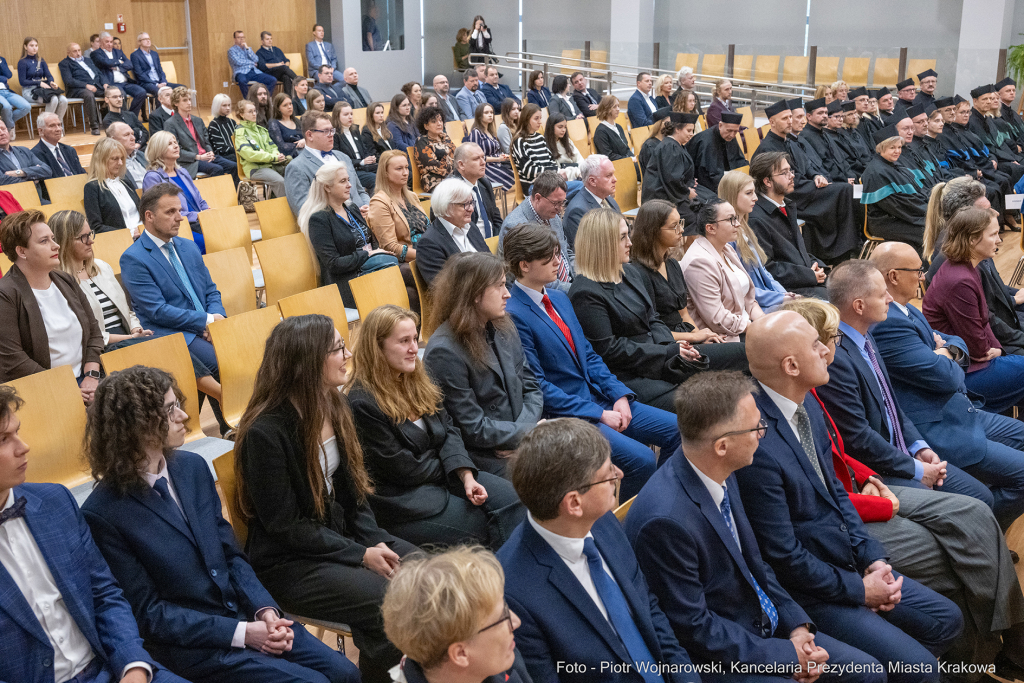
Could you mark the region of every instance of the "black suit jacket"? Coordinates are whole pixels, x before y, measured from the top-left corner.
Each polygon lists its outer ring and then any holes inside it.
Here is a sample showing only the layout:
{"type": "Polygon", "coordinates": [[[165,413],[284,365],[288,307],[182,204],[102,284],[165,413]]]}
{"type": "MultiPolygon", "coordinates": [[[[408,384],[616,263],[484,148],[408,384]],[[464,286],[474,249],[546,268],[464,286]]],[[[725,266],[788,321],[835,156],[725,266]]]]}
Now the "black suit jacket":
{"type": "Polygon", "coordinates": [[[810,266],[815,262],[823,266],[823,261],[807,252],[799,225],[797,223],[797,210],[793,203],[786,199],[785,204],[788,216],[784,216],[778,207],[766,197],[759,197],[748,218],[749,223],[766,255],[765,267],[777,281],[789,291],[803,294],[818,295],[824,288],[818,284],[815,273],[810,266]]]}
{"type": "MultiPolygon", "coordinates": [[[[33,149],[32,147],[32,152],[44,163],[51,169],[52,177],[57,178],[65,177],[65,173],[54,155],[44,143],[41,139],[33,149]]],[[[78,155],[74,148],[59,141],[57,146],[66,162],[72,171],[71,175],[77,175],[86,173],[80,162],[78,155]]]]}
{"type": "Polygon", "coordinates": [[[597,91],[592,88],[588,88],[583,92],[573,89],[571,95],[578,109],[583,113],[584,117],[595,116],[596,110],[590,110],[590,104],[600,104],[601,96],[597,91]]]}
{"type": "MultiPolygon", "coordinates": [[[[435,218],[416,245],[416,267],[420,275],[428,286],[440,271],[449,257],[461,252],[452,237],[441,223],[439,218],[435,218]]],[[[472,226],[468,231],[468,240],[478,252],[489,253],[489,249],[481,232],[472,226]]]]}
{"type": "Polygon", "coordinates": [[[334,105],[339,101],[348,101],[339,96],[338,92],[331,86],[320,83],[316,83],[314,89],[322,94],[325,99],[325,111],[330,112],[333,110],[334,105]]]}
{"type": "Polygon", "coordinates": [[[84,90],[88,84],[97,88],[96,94],[98,98],[102,97],[104,86],[99,76],[99,68],[91,65],[94,75],[90,77],[88,72],[77,62],[68,57],[66,57],[57,64],[59,69],[65,86],[68,90],[69,94],[75,90],[84,90]]]}
{"type": "MultiPolygon", "coordinates": [[[[369,257],[369,253],[357,245],[357,240],[351,229],[340,219],[333,209],[329,207],[310,216],[308,231],[309,238],[319,261],[322,285],[337,284],[345,306],[351,308],[356,307],[348,282],[359,275],[360,269],[369,257]]],[[[372,246],[376,248],[377,244],[372,232],[363,222],[360,212],[349,205],[346,209],[351,221],[355,221],[369,238],[372,246]]]]}
{"type": "Polygon", "coordinates": [[[352,125],[352,136],[355,146],[350,143],[348,139],[340,130],[336,130],[334,137],[334,149],[341,152],[350,158],[357,170],[366,172],[375,173],[377,169],[377,164],[365,165],[365,166],[360,163],[365,157],[375,155],[373,147],[367,148],[361,133],[357,125],[352,125]]]}
{"type": "MultiPolygon", "coordinates": [[[[481,197],[488,217],[491,224],[492,236],[499,235],[503,220],[500,211],[497,207],[492,183],[485,177],[478,180],[476,184],[480,191],[481,197]]],[[[477,225],[479,219],[478,210],[474,210],[471,220],[472,225],[477,225]]],[[[451,177],[463,179],[458,170],[455,170],[451,177]]],[[[431,219],[435,218],[431,212],[431,219]]]]}
{"type": "MultiPolygon", "coordinates": [[[[84,188],[84,201],[86,217],[91,228],[99,233],[132,227],[125,224],[120,206],[110,190],[100,188],[97,180],[93,179],[87,182],[84,188]]],[[[140,199],[136,191],[136,186],[130,176],[126,174],[121,180],[124,184],[137,209],[140,205],[140,199]]],[[[107,183],[119,181],[108,180],[107,183]]]]}
{"type": "Polygon", "coordinates": [[[164,110],[162,106],[156,106],[150,114],[148,119],[149,133],[152,134],[164,130],[167,120],[170,119],[173,114],[169,114],[164,110]]]}
{"type": "Polygon", "coordinates": [[[597,152],[606,156],[612,161],[632,157],[633,153],[626,140],[624,131],[619,123],[614,124],[618,135],[606,126],[599,123],[596,127],[593,138],[594,147],[597,152]]]}

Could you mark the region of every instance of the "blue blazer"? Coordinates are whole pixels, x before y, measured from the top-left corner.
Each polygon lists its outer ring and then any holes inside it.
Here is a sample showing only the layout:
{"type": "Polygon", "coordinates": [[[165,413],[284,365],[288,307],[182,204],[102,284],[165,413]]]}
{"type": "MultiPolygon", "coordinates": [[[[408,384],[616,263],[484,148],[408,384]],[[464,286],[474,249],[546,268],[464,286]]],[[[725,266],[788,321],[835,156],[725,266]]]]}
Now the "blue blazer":
{"type": "MultiPolygon", "coordinates": [[[[619,683],[644,680],[638,673],[615,673],[599,668],[602,662],[633,662],[622,641],[564,562],[527,521],[523,521],[497,553],[506,575],[505,596],[510,608],[520,617],[522,624],[516,632],[516,643],[534,683],[564,683],[572,681],[619,683]],[[585,663],[589,671],[577,675],[558,669],[558,663],[585,663]]],[[[638,628],[654,660],[666,664],[691,665],[690,657],[679,644],[655,596],[650,590],[617,519],[610,511],[595,523],[591,531],[596,545],[628,602],[638,628]]],[[[700,681],[695,673],[665,674],[665,680],[672,683],[700,681]]]]}
{"type": "Polygon", "coordinates": [[[182,332],[188,345],[198,335],[202,335],[207,325],[207,313],[226,316],[220,293],[210,277],[197,245],[190,240],[175,236],[172,241],[196,294],[204,305],[204,313],[196,310],[186,289],[168,260],[148,235],[143,233],[121,256],[122,282],[131,298],[135,312],[144,328],[153,330],[155,337],[182,332]]]}
{"type": "Polygon", "coordinates": [[[108,58],[102,49],[97,49],[90,54],[90,58],[98,68],[100,80],[106,85],[111,85],[115,82],[113,73],[115,69],[121,71],[125,76],[128,83],[134,83],[129,73],[133,66],[131,62],[122,50],[111,49],[113,59],[108,58]]]}
{"type": "Polygon", "coordinates": [[[6,60],[6,59],[0,56],[0,83],[4,84],[9,91],[10,87],[7,80],[13,77],[13,73],[6,60]]]}
{"type": "MultiPolygon", "coordinates": [[[[320,67],[325,63],[321,57],[320,52],[315,41],[310,41],[305,45],[306,61],[310,77],[316,78],[316,75],[320,67]]],[[[335,51],[331,43],[324,41],[323,46],[324,54],[327,59],[326,63],[337,70],[338,63],[335,51]]]]}
{"type": "MultiPolygon", "coordinates": [[[[890,303],[887,319],[873,327],[871,334],[887,367],[892,369],[890,377],[898,402],[926,440],[934,446],[941,457],[961,468],[976,464],[986,457],[988,440],[977,409],[968,396],[964,380],[965,374],[961,364],[934,353],[936,346],[932,329],[923,314],[912,305],[908,305],[910,316],[904,315],[895,303],[890,303]]],[[[939,333],[948,346],[961,349],[964,364],[970,362],[966,342],[958,337],[939,333]]]]}
{"type": "Polygon", "coordinates": [[[547,108],[553,96],[550,90],[545,86],[538,91],[535,89],[528,90],[527,95],[528,102],[535,104],[542,109],[547,108]]]}
{"type": "Polygon", "coordinates": [[[156,50],[150,50],[150,56],[153,61],[153,68],[156,72],[159,80],[154,82],[149,75],[149,64],[140,48],[131,53],[130,63],[136,80],[140,83],[166,83],[167,79],[161,64],[159,55],[156,50]]]}
{"type": "Polygon", "coordinates": [[[515,95],[507,85],[499,83],[497,86],[493,86],[488,83],[480,83],[480,90],[484,95],[488,103],[492,104],[496,112],[500,114],[500,110],[504,100],[509,98],[514,100],[518,104],[522,105],[520,98],[515,95]]]}
{"type": "Polygon", "coordinates": [[[772,399],[760,391],[754,398],[767,425],[767,432],[754,455],[752,465],[736,471],[742,497],[758,511],[750,520],[763,555],[775,571],[783,587],[803,606],[825,603],[859,606],[864,604],[863,571],[874,561],[889,557],[884,546],[870,535],[834,473],[830,440],[821,407],[811,394],[806,394],[803,404],[808,414],[819,463],[826,483],[817,476],[798,438],[772,399]]]}
{"type": "MultiPolygon", "coordinates": [[[[754,256],[758,263],[754,264],[743,262],[744,269],[751,278],[755,288],[755,298],[759,306],[766,311],[780,305],[783,301],[786,290],[766,269],[755,252],[754,256]]],[[[729,243],[739,255],[737,242],[729,243]]]]}
{"type": "MultiPolygon", "coordinates": [[[[844,336],[840,346],[836,348],[834,360],[829,367],[829,382],[817,388],[817,392],[839,429],[847,454],[884,476],[891,476],[914,479],[916,471],[914,459],[889,444],[889,430],[882,395],[874,374],[852,339],[844,336]]],[[[923,438],[915,425],[904,414],[897,398],[897,410],[907,446],[923,438]]],[[[884,376],[889,379],[884,359],[878,353],[878,361],[884,376]]],[[[830,456],[825,462],[831,462],[830,456]]]]}
{"type": "Polygon", "coordinates": [[[642,94],[639,90],[635,90],[629,99],[627,109],[628,117],[633,128],[653,125],[652,113],[644,102],[642,94]]]}
{"type": "Polygon", "coordinates": [[[696,662],[797,663],[796,653],[788,637],[793,629],[812,620],[780,585],[771,567],[763,560],[743,506],[735,474],[726,479],[736,529],[742,545],[742,554],[708,490],[679,449],[652,476],[637,497],[625,521],[625,529],[644,574],[681,643],[696,662]],[[770,633],[770,622],[764,615],[751,578],[768,594],[779,614],[777,638],[770,633]]]}
{"type": "Polygon", "coordinates": [[[171,670],[184,670],[210,656],[210,649],[229,650],[238,622],[254,620],[257,609],[278,606],[257,578],[245,555],[237,545],[231,525],[221,516],[221,505],[209,467],[201,456],[185,451],[177,451],[167,459],[168,474],[189,522],[169,510],[157,491],[146,485],[122,495],[101,481],[83,505],[83,511],[99,547],[134,611],[147,649],[171,670]]]}
{"type": "MultiPolygon", "coordinates": [[[[562,220],[564,233],[570,249],[575,253],[575,237],[580,222],[583,216],[592,209],[602,208],[600,204],[592,194],[582,187],[572,198],[567,205],[564,218],[562,220]]],[[[614,196],[610,196],[606,199],[613,210],[620,212],[619,206],[615,200],[614,196]]]]}
{"type": "Polygon", "coordinates": [[[572,351],[565,337],[550,317],[540,310],[519,286],[513,286],[507,308],[518,330],[526,358],[542,389],[544,400],[544,417],[578,417],[595,421],[621,397],[635,398],[634,394],[610,372],[603,360],[593,349],[582,330],[568,297],[563,293],[547,288],[547,292],[554,308],[569,329],[577,352],[572,351]]]}
{"type": "MultiPolygon", "coordinates": [[[[23,484],[12,489],[10,495],[26,498],[26,523],[42,553],[69,612],[97,655],[117,681],[125,666],[139,660],[150,664],[155,671],[158,667],[144,649],[131,609],[109,568],[94,543],[88,526],[71,493],[58,484],[23,484]]],[[[0,567],[0,675],[0,680],[12,683],[53,683],[53,648],[27,601],[8,573],[0,567]]]]}

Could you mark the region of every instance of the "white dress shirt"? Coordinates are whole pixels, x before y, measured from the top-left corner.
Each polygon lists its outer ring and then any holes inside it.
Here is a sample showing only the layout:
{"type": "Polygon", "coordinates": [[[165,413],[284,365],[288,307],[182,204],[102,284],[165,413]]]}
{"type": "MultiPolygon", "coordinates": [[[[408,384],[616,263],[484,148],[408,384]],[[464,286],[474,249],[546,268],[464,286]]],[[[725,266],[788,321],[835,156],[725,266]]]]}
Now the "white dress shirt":
{"type": "Polygon", "coordinates": [[[455,242],[461,252],[477,252],[476,248],[469,242],[468,233],[472,226],[471,224],[461,227],[457,227],[443,218],[439,217],[438,218],[442,225],[447,231],[455,242]]]}
{"type": "MultiPolygon", "coordinates": [[[[528,511],[527,521],[541,537],[555,552],[569,569],[595,604],[603,616],[608,620],[608,613],[598,593],[590,571],[588,561],[584,553],[584,543],[586,538],[594,538],[590,532],[583,538],[572,538],[561,536],[550,531],[538,524],[528,511]]],[[[617,583],[613,574],[602,555],[602,565],[611,580],[617,583]]]]}
{"type": "Polygon", "coordinates": [[[142,187],[143,180],[147,171],[147,167],[137,149],[126,160],[126,171],[131,177],[137,187],[142,187]]]}
{"type": "Polygon", "coordinates": [[[539,292],[516,281],[515,285],[519,287],[542,312],[546,315],[548,315],[548,313],[542,302],[543,296],[546,296],[546,288],[539,292]]]}
{"type": "MultiPolygon", "coordinates": [[[[721,511],[721,506],[725,496],[726,486],[715,481],[709,477],[690,461],[687,458],[687,462],[697,475],[707,489],[717,508],[721,511]]],[[[731,509],[731,502],[730,505],[730,520],[732,529],[736,529],[735,519],[731,509]]]]}
{"type": "Polygon", "coordinates": [[[772,400],[782,413],[793,433],[799,441],[799,435],[798,426],[795,420],[795,415],[798,408],[798,404],[767,386],[759,382],[766,394],[772,400]]]}
{"type": "Polygon", "coordinates": [[[315,41],[320,53],[322,60],[321,65],[329,65],[329,61],[326,56],[322,41],[315,41]]]}
{"type": "Polygon", "coordinates": [[[96,74],[89,65],[87,60],[84,58],[80,58],[75,61],[84,69],[85,69],[91,78],[95,78],[96,74]]]}
{"type": "MultiPolygon", "coordinates": [[[[143,229],[143,234],[150,239],[156,245],[159,252],[171,265],[173,271],[173,265],[169,256],[163,247],[168,243],[158,238],[148,231],[143,229]]],[[[213,314],[207,313],[207,323],[208,325],[214,321],[213,314]]]]}
{"type": "Polygon", "coordinates": [[[41,139],[41,141],[44,145],[50,152],[58,162],[58,166],[60,166],[60,161],[63,160],[70,169],[70,164],[69,160],[60,153],[58,147],[46,141],[41,139]]]}
{"type": "MultiPolygon", "coordinates": [[[[28,603],[51,644],[54,655],[54,680],[58,683],[63,683],[83,670],[95,657],[90,644],[68,610],[49,567],[24,518],[14,518],[0,525],[0,562],[28,603]]],[[[122,676],[130,669],[140,667],[146,669],[152,680],[152,671],[148,664],[141,662],[132,662],[126,666],[122,676]]],[[[16,493],[12,489],[8,494],[3,510],[13,507],[16,493]]]]}
{"type": "MultiPolygon", "coordinates": [[[[126,78],[119,68],[113,68],[112,71],[115,84],[116,83],[123,83],[128,82],[126,78]]],[[[113,60],[114,58],[112,51],[103,50],[104,54],[110,59],[113,60]]]]}
{"type": "Polygon", "coordinates": [[[115,198],[120,208],[125,225],[135,237],[139,233],[141,221],[138,209],[131,197],[128,189],[120,179],[108,179],[105,183],[107,188],[115,198]]]}
{"type": "Polygon", "coordinates": [[[649,109],[652,114],[657,110],[657,106],[652,98],[647,94],[637,88],[637,92],[641,94],[642,99],[646,105],[649,109]]]}

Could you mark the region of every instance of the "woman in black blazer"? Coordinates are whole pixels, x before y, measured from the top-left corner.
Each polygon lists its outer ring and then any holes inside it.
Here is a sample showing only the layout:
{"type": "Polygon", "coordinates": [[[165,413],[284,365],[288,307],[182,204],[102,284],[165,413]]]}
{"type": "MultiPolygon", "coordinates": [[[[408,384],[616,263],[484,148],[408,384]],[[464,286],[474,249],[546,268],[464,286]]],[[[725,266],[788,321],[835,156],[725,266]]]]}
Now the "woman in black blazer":
{"type": "Polygon", "coordinates": [[[447,545],[475,543],[497,550],[525,517],[525,511],[510,483],[486,472],[480,472],[467,453],[462,438],[442,404],[441,392],[428,376],[418,356],[418,315],[397,306],[384,305],[371,312],[361,324],[360,336],[363,341],[355,348],[353,385],[349,395],[366,464],[376,489],[369,501],[383,528],[413,543],[447,545]]]}
{"type": "MultiPolygon", "coordinates": [[[[637,400],[674,413],[674,395],[676,387],[693,374],[710,367],[710,359],[688,342],[675,340],[671,331],[660,319],[646,291],[642,277],[629,262],[630,243],[626,222],[618,212],[606,209],[597,209],[586,214],[580,223],[576,238],[576,276],[568,294],[585,336],[616,377],[637,394],[637,400]]],[[[716,369],[740,369],[733,367],[716,369]]]]}
{"type": "Polygon", "coordinates": [[[504,266],[499,258],[489,253],[472,252],[452,255],[432,283],[433,311],[427,329],[434,328],[424,358],[425,367],[444,393],[444,405],[461,434],[469,455],[480,469],[501,476],[506,476],[507,459],[518,446],[520,441],[541,419],[543,396],[536,379],[526,362],[519,335],[503,307],[509,297],[504,266]]]}
{"type": "Polygon", "coordinates": [[[349,624],[360,652],[359,665],[364,681],[391,681],[386,670],[399,662],[400,654],[385,637],[379,609],[388,580],[404,556],[416,548],[378,527],[367,500],[373,489],[365,468],[347,399],[335,389],[346,382],[346,362],[351,357],[331,319],[320,314],[286,318],[271,333],[248,407],[239,424],[235,464],[239,508],[249,529],[245,548],[258,578],[285,610],[313,618],[349,624]]]}
{"type": "Polygon", "coordinates": [[[632,158],[634,155],[622,126],[615,122],[620,112],[619,103],[616,97],[609,95],[602,99],[596,114],[598,121],[593,137],[594,146],[597,153],[605,155],[612,161],[625,158],[632,158]]]}
{"type": "Polygon", "coordinates": [[[332,121],[335,129],[334,140],[334,149],[342,152],[351,159],[361,182],[369,195],[374,194],[377,168],[377,158],[373,149],[368,149],[365,145],[358,125],[354,124],[354,118],[352,106],[346,101],[342,100],[335,104],[332,114],[332,121]]]}
{"type": "Polygon", "coordinates": [[[139,234],[142,218],[139,212],[140,200],[133,180],[125,171],[126,150],[120,142],[108,137],[103,137],[96,143],[90,163],[89,178],[84,187],[84,205],[86,218],[91,228],[97,233],[109,232],[118,229],[131,229],[134,235],[139,234]]]}

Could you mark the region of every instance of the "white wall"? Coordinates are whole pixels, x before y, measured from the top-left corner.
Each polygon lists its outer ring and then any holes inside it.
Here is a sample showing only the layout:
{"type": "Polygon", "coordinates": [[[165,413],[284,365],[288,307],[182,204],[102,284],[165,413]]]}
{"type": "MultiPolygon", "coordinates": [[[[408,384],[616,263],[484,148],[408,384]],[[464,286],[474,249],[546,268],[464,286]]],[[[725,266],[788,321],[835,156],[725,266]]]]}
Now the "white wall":
{"type": "Polygon", "coordinates": [[[368,89],[374,99],[387,101],[400,90],[401,85],[411,80],[419,80],[421,72],[420,15],[419,0],[405,0],[404,6],[405,26],[405,50],[362,52],[360,0],[331,0],[331,26],[340,68],[355,67],[360,73],[360,85],[368,89]]]}
{"type": "MultiPolygon", "coordinates": [[[[519,50],[518,38],[519,24],[517,0],[424,0],[426,72],[425,82],[430,85],[434,76],[440,73],[447,76],[454,89],[461,87],[461,77],[456,80],[451,48],[455,43],[455,36],[460,27],[471,28],[473,16],[480,15],[484,17],[492,37],[492,50],[498,55],[519,50]]],[[[514,90],[518,90],[518,81],[514,72],[505,72],[504,82],[514,90]]]]}

